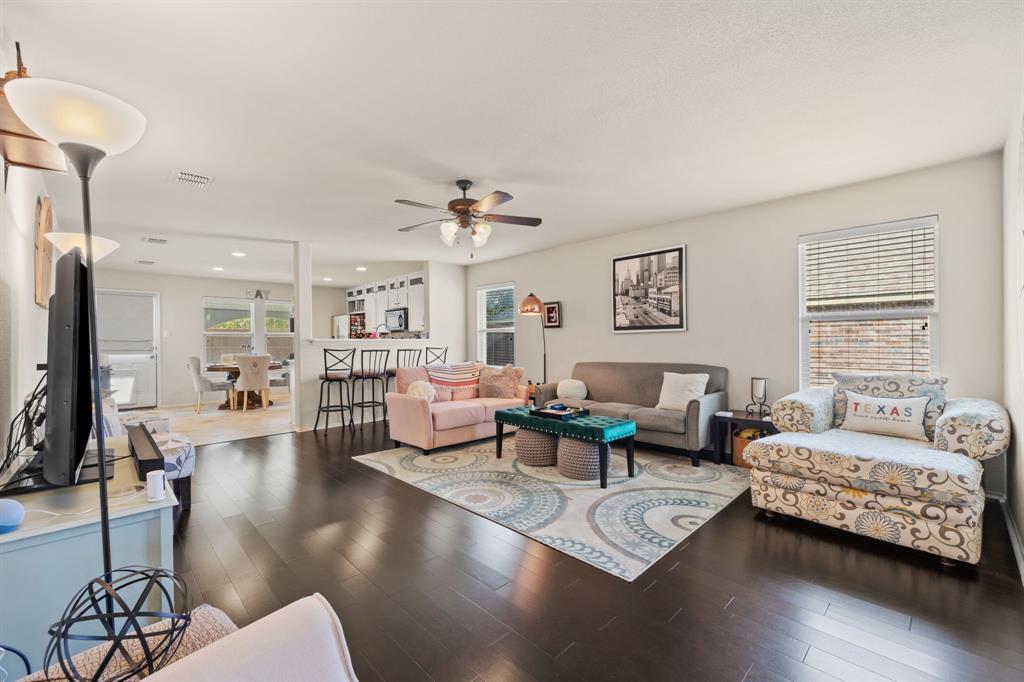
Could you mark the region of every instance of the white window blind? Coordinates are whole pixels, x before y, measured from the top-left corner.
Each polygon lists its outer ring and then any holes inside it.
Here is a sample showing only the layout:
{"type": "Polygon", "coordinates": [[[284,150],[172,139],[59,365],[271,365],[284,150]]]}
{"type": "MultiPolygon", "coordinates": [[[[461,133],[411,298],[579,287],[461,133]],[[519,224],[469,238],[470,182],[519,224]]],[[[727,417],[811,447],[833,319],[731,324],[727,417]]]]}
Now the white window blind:
{"type": "Polygon", "coordinates": [[[801,383],[803,387],[828,386],[833,383],[831,372],[930,374],[936,367],[935,342],[937,321],[936,216],[806,236],[800,240],[801,356],[801,383]]]}
{"type": "Polygon", "coordinates": [[[480,360],[490,365],[514,364],[514,333],[515,319],[517,312],[514,287],[511,283],[478,288],[478,356],[480,360]]]}

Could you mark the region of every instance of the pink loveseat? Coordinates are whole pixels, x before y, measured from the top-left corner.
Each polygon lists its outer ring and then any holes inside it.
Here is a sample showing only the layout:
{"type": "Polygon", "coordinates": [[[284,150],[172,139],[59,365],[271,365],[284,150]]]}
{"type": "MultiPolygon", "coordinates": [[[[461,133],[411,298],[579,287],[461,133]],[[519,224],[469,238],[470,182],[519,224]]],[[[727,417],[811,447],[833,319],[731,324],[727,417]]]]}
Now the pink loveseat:
{"type": "MultiPolygon", "coordinates": [[[[429,402],[421,398],[406,395],[407,387],[415,381],[430,381],[426,369],[422,367],[397,368],[395,392],[388,392],[385,397],[390,425],[391,436],[397,444],[406,444],[429,451],[435,448],[486,438],[496,434],[494,416],[495,410],[527,405],[528,387],[519,384],[516,398],[490,398],[470,397],[458,399],[450,399],[447,393],[439,393],[440,400],[429,402]]],[[[517,368],[517,378],[522,376],[521,370],[517,368]]],[[[505,427],[505,433],[515,430],[505,427]]]]}

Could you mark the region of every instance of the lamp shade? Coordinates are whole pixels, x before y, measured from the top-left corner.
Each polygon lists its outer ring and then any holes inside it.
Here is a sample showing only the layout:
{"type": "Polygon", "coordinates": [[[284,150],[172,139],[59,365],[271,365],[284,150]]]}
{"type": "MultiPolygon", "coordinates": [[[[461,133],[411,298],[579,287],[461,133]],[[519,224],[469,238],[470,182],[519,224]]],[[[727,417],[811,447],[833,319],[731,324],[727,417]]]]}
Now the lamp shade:
{"type": "Polygon", "coordinates": [[[457,223],[453,221],[444,221],[439,225],[441,239],[444,244],[450,247],[454,245],[456,241],[456,237],[459,227],[457,223]]]}
{"type": "Polygon", "coordinates": [[[519,314],[527,316],[539,316],[543,314],[543,305],[540,299],[538,298],[532,292],[521,301],[518,307],[519,314]]]}
{"type": "MultiPolygon", "coordinates": [[[[83,253],[85,248],[85,234],[76,232],[49,232],[44,235],[62,254],[67,253],[76,247],[82,249],[83,253]]],[[[93,235],[92,240],[93,254],[92,252],[93,261],[96,262],[109,255],[121,245],[117,242],[110,239],[93,235]]]]}
{"type": "Polygon", "coordinates": [[[480,248],[486,244],[492,231],[491,225],[485,222],[479,222],[474,225],[471,237],[475,247],[480,248]]]}
{"type": "Polygon", "coordinates": [[[138,109],[110,95],[75,84],[56,80],[33,78],[20,78],[9,82],[4,87],[4,92],[15,114],[38,136],[55,145],[70,143],[86,145],[100,150],[109,156],[127,151],[139,141],[145,129],[146,119],[138,109]]]}

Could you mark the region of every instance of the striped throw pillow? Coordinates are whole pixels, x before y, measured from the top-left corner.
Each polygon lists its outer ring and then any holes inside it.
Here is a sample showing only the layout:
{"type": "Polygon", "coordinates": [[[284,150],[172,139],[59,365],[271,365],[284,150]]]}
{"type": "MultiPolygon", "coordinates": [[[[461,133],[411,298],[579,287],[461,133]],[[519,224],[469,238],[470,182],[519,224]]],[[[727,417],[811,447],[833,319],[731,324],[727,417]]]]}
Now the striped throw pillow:
{"type": "Polygon", "coordinates": [[[426,368],[431,383],[438,392],[446,392],[452,394],[452,400],[465,399],[478,397],[481,365],[471,362],[448,365],[433,365],[426,368]]]}

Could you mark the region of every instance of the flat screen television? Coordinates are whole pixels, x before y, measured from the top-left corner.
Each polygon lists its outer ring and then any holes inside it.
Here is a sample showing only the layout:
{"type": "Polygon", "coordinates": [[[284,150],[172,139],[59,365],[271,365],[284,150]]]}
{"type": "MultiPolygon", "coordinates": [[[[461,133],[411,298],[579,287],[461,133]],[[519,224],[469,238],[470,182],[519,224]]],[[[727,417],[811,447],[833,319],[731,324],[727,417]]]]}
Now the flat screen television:
{"type": "Polygon", "coordinates": [[[77,483],[85,458],[86,447],[93,424],[90,380],[89,321],[90,308],[86,284],[86,266],[82,263],[80,251],[76,248],[61,257],[56,263],[54,294],[50,297],[47,360],[47,399],[43,461],[43,477],[50,485],[65,486],[77,483]]]}
{"type": "MultiPolygon", "coordinates": [[[[13,461],[20,464],[4,472],[0,495],[15,495],[53,487],[73,485],[97,480],[97,458],[86,454],[93,424],[89,337],[89,320],[90,308],[86,281],[87,275],[78,248],[58,259],[55,267],[54,292],[49,300],[44,435],[41,449],[29,448],[13,461]]],[[[112,467],[108,467],[108,478],[112,475],[112,467]]]]}

